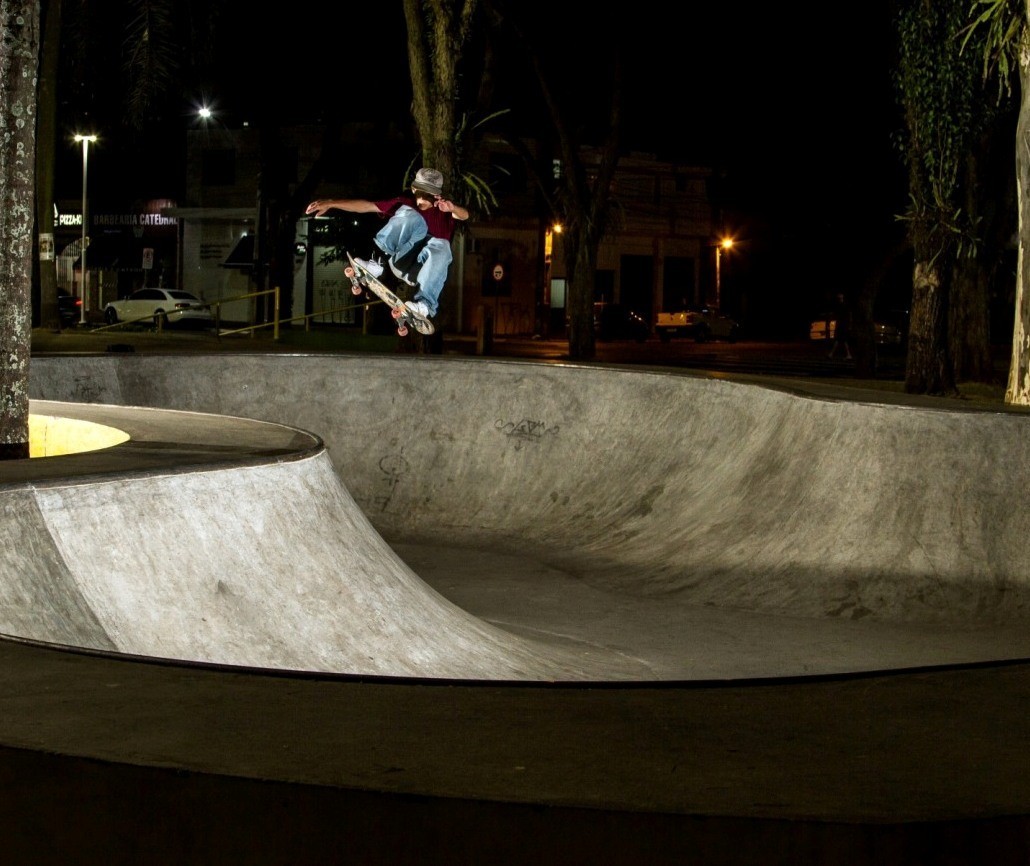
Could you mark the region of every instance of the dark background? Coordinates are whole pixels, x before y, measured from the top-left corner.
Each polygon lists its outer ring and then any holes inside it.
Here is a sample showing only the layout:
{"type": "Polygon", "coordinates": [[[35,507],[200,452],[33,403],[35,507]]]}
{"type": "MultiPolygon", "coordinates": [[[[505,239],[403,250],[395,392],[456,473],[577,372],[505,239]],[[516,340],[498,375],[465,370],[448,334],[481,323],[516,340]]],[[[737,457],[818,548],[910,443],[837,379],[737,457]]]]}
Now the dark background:
{"type": "MultiPolygon", "coordinates": [[[[721,210],[724,227],[739,243],[723,260],[723,282],[765,295],[763,308],[777,303],[817,310],[840,289],[854,295],[904,235],[896,216],[905,208],[905,174],[892,138],[901,123],[891,83],[894,57],[890,3],[877,0],[848,21],[829,23],[820,4],[764,4],[757,8],[683,6],[640,0],[618,15],[589,6],[590,17],[575,17],[584,7],[526,0],[514,5],[520,24],[540,48],[571,116],[602,129],[608,100],[607,67],[617,39],[627,58],[626,146],[667,160],[713,167],[711,193],[721,210]]],[[[102,137],[90,154],[90,199],[96,209],[151,198],[181,198],[185,136],[201,103],[213,106],[219,123],[258,122],[263,113],[279,122],[309,121],[342,106],[357,118],[388,117],[409,125],[411,92],[405,45],[406,33],[400,0],[362,4],[317,1],[271,12],[244,0],[228,0],[207,38],[211,53],[178,58],[177,89],[154,108],[146,129],[124,128],[124,16],[124,2],[113,0],[86,20],[66,14],[63,69],[60,128],[64,141],[57,176],[58,197],[74,199],[81,193],[81,153],[69,136],[88,125],[102,137]]],[[[538,92],[518,45],[509,42],[499,65],[495,107],[511,109],[511,120],[530,136],[544,125],[538,92]]],[[[906,306],[910,272],[904,259],[882,279],[881,307],[906,306]]]]}

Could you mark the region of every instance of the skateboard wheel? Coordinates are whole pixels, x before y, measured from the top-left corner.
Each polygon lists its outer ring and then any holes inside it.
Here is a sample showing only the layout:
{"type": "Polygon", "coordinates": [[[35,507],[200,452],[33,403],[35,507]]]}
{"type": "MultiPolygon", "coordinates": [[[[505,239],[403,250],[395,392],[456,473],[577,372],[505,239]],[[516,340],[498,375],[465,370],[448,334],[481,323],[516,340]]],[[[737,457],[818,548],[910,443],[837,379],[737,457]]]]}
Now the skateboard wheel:
{"type": "Polygon", "coordinates": [[[355,278],[355,273],[353,268],[348,265],[345,269],[345,275],[349,278],[355,278]]]}
{"type": "Polygon", "coordinates": [[[400,324],[398,328],[398,335],[401,337],[407,336],[408,332],[407,328],[404,324],[400,324]]]}
{"type": "Polygon", "coordinates": [[[399,319],[403,314],[402,310],[395,308],[391,310],[391,314],[394,319],[399,319]]]}
{"type": "Polygon", "coordinates": [[[358,295],[362,294],[362,287],[359,285],[352,285],[352,292],[354,295],[358,295]]]}

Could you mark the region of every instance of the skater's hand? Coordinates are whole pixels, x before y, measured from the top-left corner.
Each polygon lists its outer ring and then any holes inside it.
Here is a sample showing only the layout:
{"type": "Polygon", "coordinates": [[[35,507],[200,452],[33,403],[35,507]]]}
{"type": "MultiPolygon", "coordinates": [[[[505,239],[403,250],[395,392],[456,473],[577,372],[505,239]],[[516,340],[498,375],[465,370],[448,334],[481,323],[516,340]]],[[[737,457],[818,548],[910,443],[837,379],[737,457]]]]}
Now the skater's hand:
{"type": "Polygon", "coordinates": [[[434,206],[442,212],[447,213],[451,213],[454,218],[460,220],[466,220],[469,216],[468,211],[464,208],[452,202],[441,197],[437,197],[434,206]]]}
{"type": "Polygon", "coordinates": [[[335,202],[331,200],[318,200],[310,203],[307,207],[305,213],[308,215],[315,215],[316,217],[320,217],[335,206],[335,202]]]}

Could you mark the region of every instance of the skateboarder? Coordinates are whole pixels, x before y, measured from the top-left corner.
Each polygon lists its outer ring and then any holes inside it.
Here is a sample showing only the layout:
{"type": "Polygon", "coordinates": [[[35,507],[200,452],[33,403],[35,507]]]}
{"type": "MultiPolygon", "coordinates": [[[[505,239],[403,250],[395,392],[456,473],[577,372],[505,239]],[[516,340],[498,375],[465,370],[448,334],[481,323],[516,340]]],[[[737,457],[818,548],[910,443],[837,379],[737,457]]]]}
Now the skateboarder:
{"type": "MultiPolygon", "coordinates": [[[[411,194],[379,201],[359,199],[330,199],[313,201],[306,209],[307,215],[322,216],[331,209],[357,213],[376,213],[387,218],[387,222],[373,239],[397,278],[418,288],[413,298],[405,304],[427,318],[435,316],[452,258],[451,242],[455,229],[455,220],[465,221],[470,217],[468,210],[443,197],[444,177],[438,170],[424,167],[418,170],[411,187],[411,194]]],[[[383,264],[373,255],[370,260],[354,260],[377,278],[382,274],[383,264]]]]}

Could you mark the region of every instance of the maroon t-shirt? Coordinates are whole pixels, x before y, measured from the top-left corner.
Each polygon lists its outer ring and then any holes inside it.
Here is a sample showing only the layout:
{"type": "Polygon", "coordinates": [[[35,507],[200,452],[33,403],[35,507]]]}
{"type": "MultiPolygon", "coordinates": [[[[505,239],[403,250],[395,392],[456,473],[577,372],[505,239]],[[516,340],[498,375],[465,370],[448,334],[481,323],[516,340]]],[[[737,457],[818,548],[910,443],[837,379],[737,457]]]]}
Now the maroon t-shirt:
{"type": "Polygon", "coordinates": [[[443,212],[434,207],[421,211],[416,207],[414,196],[402,196],[395,198],[373,202],[381,213],[388,218],[402,205],[407,205],[415,209],[426,221],[429,236],[442,239],[449,243],[455,231],[455,220],[452,214],[443,212]]]}

